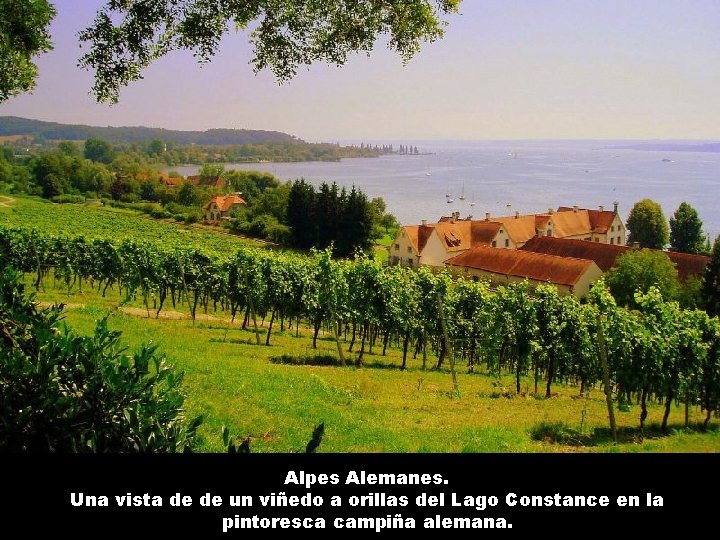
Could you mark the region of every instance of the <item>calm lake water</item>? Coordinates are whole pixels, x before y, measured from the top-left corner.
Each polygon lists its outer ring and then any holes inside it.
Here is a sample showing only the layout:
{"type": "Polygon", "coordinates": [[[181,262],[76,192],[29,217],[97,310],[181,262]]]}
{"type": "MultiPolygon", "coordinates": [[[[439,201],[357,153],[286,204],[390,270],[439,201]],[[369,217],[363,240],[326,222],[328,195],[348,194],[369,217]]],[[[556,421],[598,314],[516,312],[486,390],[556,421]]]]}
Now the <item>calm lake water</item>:
{"type": "MultiPolygon", "coordinates": [[[[326,181],[349,187],[355,184],[371,197],[382,197],[402,224],[418,223],[423,219],[433,221],[454,211],[482,219],[487,211],[497,215],[539,212],[562,205],[592,208],[603,205],[610,210],[617,200],[624,220],[635,201],[648,197],[660,203],[668,219],[683,200],[689,202],[699,213],[706,230],[713,238],[720,233],[720,212],[718,206],[720,191],[720,153],[645,151],[614,149],[608,147],[629,144],[625,141],[510,141],[469,142],[405,141],[430,154],[414,156],[389,155],[378,158],[348,159],[337,162],[268,163],[227,165],[227,169],[249,169],[267,171],[284,181],[302,177],[316,185],[326,181]],[[446,203],[446,193],[454,199],[454,203],[446,203]],[[465,200],[459,200],[464,191],[465,200]]],[[[174,168],[183,175],[196,174],[198,166],[174,168]]]]}

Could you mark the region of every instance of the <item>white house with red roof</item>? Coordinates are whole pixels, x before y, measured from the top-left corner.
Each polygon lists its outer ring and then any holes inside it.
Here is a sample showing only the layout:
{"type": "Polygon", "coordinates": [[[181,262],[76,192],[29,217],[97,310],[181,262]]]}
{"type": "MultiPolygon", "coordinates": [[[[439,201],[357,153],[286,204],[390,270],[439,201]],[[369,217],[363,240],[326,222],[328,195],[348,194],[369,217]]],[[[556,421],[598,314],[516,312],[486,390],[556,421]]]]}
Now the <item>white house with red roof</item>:
{"type": "Polygon", "coordinates": [[[204,205],[205,217],[206,221],[218,221],[229,216],[232,210],[237,207],[246,205],[246,202],[238,195],[228,195],[226,196],[214,196],[209,202],[204,205]]]}

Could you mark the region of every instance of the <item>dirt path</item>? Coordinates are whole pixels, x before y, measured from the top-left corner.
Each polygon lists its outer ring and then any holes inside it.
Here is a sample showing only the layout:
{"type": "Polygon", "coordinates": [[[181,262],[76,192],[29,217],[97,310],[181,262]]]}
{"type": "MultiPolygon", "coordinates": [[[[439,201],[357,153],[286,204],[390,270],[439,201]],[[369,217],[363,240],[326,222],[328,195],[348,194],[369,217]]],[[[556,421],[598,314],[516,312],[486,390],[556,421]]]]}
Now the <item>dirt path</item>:
{"type": "Polygon", "coordinates": [[[14,198],[7,196],[0,195],[0,208],[7,208],[11,207],[15,200],[14,198]]]}
{"type": "MultiPolygon", "coordinates": [[[[127,307],[120,307],[119,310],[126,314],[143,318],[156,318],[156,310],[150,309],[149,311],[143,308],[127,307]]],[[[170,311],[163,309],[160,313],[158,319],[178,320],[191,320],[191,314],[174,311],[170,311]]],[[[230,323],[230,320],[202,313],[196,313],[196,321],[208,321],[225,322],[230,323]]]]}

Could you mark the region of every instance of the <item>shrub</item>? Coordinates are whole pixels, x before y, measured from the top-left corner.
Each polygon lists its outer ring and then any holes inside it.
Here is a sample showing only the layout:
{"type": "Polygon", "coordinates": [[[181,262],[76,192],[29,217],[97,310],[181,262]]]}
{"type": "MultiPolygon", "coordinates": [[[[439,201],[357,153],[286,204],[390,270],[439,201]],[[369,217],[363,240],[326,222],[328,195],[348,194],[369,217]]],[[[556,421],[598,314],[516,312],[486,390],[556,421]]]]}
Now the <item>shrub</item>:
{"type": "Polygon", "coordinates": [[[3,268],[0,272],[0,440],[0,452],[172,452],[190,450],[194,442],[195,432],[202,421],[201,417],[187,422],[183,406],[185,397],[182,387],[182,373],[176,372],[156,350],[154,346],[144,346],[130,356],[120,345],[120,333],[108,330],[106,320],[99,321],[92,337],[78,336],[66,328],[60,330],[61,306],[40,311],[32,296],[26,297],[14,271],[3,268]]]}
{"type": "Polygon", "coordinates": [[[85,197],[81,195],[62,194],[62,195],[53,196],[49,199],[53,202],[61,204],[71,204],[82,203],[85,201],[85,197]]]}

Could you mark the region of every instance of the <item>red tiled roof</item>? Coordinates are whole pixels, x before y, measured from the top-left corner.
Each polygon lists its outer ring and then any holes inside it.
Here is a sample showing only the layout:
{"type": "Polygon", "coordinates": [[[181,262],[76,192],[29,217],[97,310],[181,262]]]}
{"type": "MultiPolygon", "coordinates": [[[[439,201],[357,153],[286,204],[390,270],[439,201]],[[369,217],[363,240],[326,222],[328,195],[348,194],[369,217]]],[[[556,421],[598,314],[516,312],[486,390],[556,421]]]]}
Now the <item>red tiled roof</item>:
{"type": "Polygon", "coordinates": [[[201,176],[197,175],[187,176],[187,181],[197,186],[224,187],[226,183],[224,179],[219,176],[202,178],[201,176]]]}
{"type": "Polygon", "coordinates": [[[213,203],[217,204],[220,211],[224,213],[230,210],[233,206],[238,205],[245,205],[246,203],[241,197],[234,195],[230,195],[226,196],[217,196],[212,198],[209,202],[205,204],[203,208],[207,210],[213,203]]]}
{"type": "Polygon", "coordinates": [[[502,224],[508,235],[513,242],[517,244],[521,244],[536,235],[536,217],[534,214],[517,216],[490,218],[489,222],[494,222],[502,224]]]}
{"type": "Polygon", "coordinates": [[[625,246],[580,240],[550,237],[532,237],[520,250],[563,257],[570,257],[591,260],[595,262],[602,271],[606,272],[615,265],[617,257],[632,248],[625,246]]]}
{"type": "Polygon", "coordinates": [[[575,212],[571,208],[570,211],[558,211],[552,215],[553,226],[553,236],[564,237],[586,235],[590,234],[592,230],[591,222],[588,210],[579,210],[575,212]]]}
{"type": "Polygon", "coordinates": [[[514,276],[539,281],[571,286],[575,285],[584,274],[595,264],[590,260],[561,257],[525,251],[486,247],[478,247],[469,250],[445,262],[446,265],[452,266],[473,268],[497,274],[514,276]]]}
{"type": "Polygon", "coordinates": [[[664,252],[676,265],[678,271],[678,275],[681,281],[685,281],[690,276],[701,276],[705,268],[710,261],[710,257],[702,255],[696,255],[670,251],[664,252]]]}
{"type": "MultiPolygon", "coordinates": [[[[572,257],[591,260],[595,262],[602,271],[606,272],[615,265],[618,257],[624,253],[636,249],[628,246],[616,245],[579,240],[549,237],[535,237],[526,243],[520,250],[563,257],[572,257]]],[[[678,272],[679,279],[684,282],[689,276],[699,276],[711,258],[701,255],[695,255],[669,251],[663,251],[675,265],[678,272]]]]}
{"type": "MultiPolygon", "coordinates": [[[[614,211],[587,209],[578,209],[577,213],[586,212],[590,223],[590,228],[594,233],[603,234],[607,233],[614,220],[615,215],[614,211]]],[[[561,206],[558,209],[557,213],[561,213],[574,212],[574,208],[561,206]]]]}

